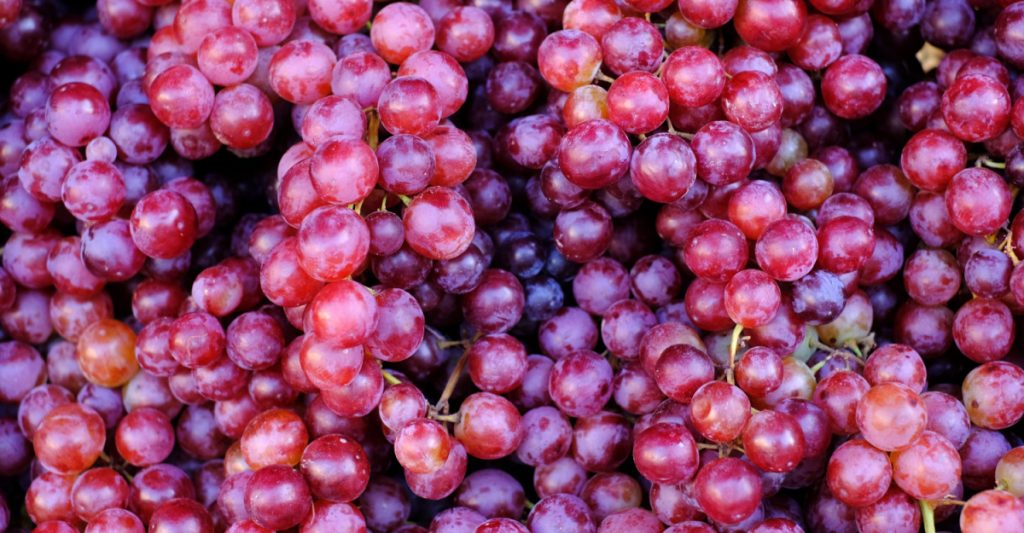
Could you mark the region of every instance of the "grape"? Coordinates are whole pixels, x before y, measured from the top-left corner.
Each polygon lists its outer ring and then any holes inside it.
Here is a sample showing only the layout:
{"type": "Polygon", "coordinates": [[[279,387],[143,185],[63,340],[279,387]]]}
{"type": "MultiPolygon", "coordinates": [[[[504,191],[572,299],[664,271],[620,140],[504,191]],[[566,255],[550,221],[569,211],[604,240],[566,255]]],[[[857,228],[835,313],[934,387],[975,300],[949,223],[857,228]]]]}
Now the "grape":
{"type": "Polygon", "coordinates": [[[977,494],[968,501],[960,515],[960,527],[964,530],[971,531],[989,529],[1002,529],[1018,527],[1020,523],[1020,517],[1024,512],[1024,508],[1019,499],[1004,491],[998,490],[988,490],[977,494]]]}
{"type": "Polygon", "coordinates": [[[921,515],[918,505],[907,494],[893,486],[882,498],[872,504],[856,509],[856,525],[859,531],[872,531],[891,530],[895,528],[908,531],[920,528],[921,515]]]}
{"type": "Polygon", "coordinates": [[[838,499],[848,505],[859,507],[876,502],[884,495],[892,479],[892,467],[884,453],[874,448],[863,439],[855,439],[846,442],[837,448],[828,462],[827,480],[829,488],[838,499]]]}
{"type": "Polygon", "coordinates": [[[61,475],[51,472],[46,472],[33,480],[25,496],[25,509],[31,519],[38,522],[53,520],[71,520],[75,518],[71,498],[71,493],[74,481],[74,476],[61,475]]]}
{"type": "Polygon", "coordinates": [[[370,236],[366,224],[352,209],[336,206],[323,206],[309,213],[303,221],[298,231],[298,264],[313,278],[324,281],[336,281],[350,276],[366,258],[368,252],[370,236]]]}
{"type": "Polygon", "coordinates": [[[468,89],[468,82],[464,72],[455,59],[443,52],[425,50],[414,53],[402,61],[397,76],[402,77],[409,76],[422,78],[432,85],[437,93],[438,103],[441,108],[441,117],[445,118],[456,112],[466,100],[468,89]]]}
{"type": "Polygon", "coordinates": [[[794,47],[788,50],[787,54],[796,66],[806,70],[820,70],[826,67],[839,58],[842,53],[842,41],[838,25],[828,17],[817,15],[811,15],[807,17],[807,22],[802,35],[794,47]]]}
{"type": "Polygon", "coordinates": [[[845,274],[856,270],[865,264],[870,251],[874,249],[876,240],[873,229],[862,220],[845,215],[837,217],[822,225],[818,231],[819,256],[818,261],[821,267],[836,274],[845,274]]]}
{"type": "Polygon", "coordinates": [[[564,92],[569,92],[592,81],[599,69],[602,58],[601,46],[595,38],[579,30],[569,29],[553,33],[544,38],[537,51],[537,57],[540,74],[553,87],[564,92]]]}
{"type": "MultiPolygon", "coordinates": [[[[308,4],[309,13],[314,22],[329,32],[341,35],[349,34],[364,26],[371,19],[372,3],[359,0],[346,1],[317,0],[308,4]]],[[[287,37],[295,20],[295,9],[291,6],[277,5],[275,1],[266,8],[273,8],[275,13],[280,20],[279,24],[284,34],[281,39],[287,37]]],[[[261,43],[261,45],[274,44],[273,42],[261,43]]]]}
{"type": "Polygon", "coordinates": [[[514,452],[522,440],[521,417],[513,405],[502,397],[490,393],[482,392],[471,395],[463,402],[459,410],[460,418],[454,429],[454,435],[466,448],[466,453],[482,459],[492,459],[502,457],[514,452]]]}
{"type": "Polygon", "coordinates": [[[611,392],[612,370],[609,364],[592,352],[583,350],[571,353],[559,359],[552,368],[548,388],[549,393],[559,409],[571,416],[586,416],[596,414],[610,398],[611,392]]]}
{"type": "Polygon", "coordinates": [[[565,530],[594,533],[596,529],[589,516],[587,505],[581,500],[575,496],[567,494],[557,494],[541,499],[531,511],[527,520],[527,525],[531,531],[543,533],[565,530]]]}
{"type": "Polygon", "coordinates": [[[484,55],[494,42],[495,38],[495,30],[494,23],[484,10],[474,6],[458,6],[448,12],[438,23],[435,41],[438,49],[449,54],[459,62],[467,63],[477,59],[484,55]]]}
{"type": "Polygon", "coordinates": [[[862,118],[874,112],[881,104],[887,85],[886,77],[877,63],[863,55],[851,54],[838,59],[827,68],[822,79],[822,98],[829,111],[843,118],[862,118]]]}
{"type": "Polygon", "coordinates": [[[240,440],[244,457],[247,464],[257,469],[269,465],[282,465],[293,466],[298,464],[308,441],[308,433],[300,418],[294,412],[284,409],[271,409],[261,413],[249,422],[240,440]]]}
{"type": "Polygon", "coordinates": [[[724,283],[743,268],[748,259],[748,247],[741,231],[734,225],[726,221],[715,219],[709,219],[696,226],[683,250],[685,263],[697,276],[708,281],[724,283]]]}
{"type": "Polygon", "coordinates": [[[669,94],[663,83],[652,75],[639,72],[630,72],[619,77],[609,88],[607,96],[608,118],[627,133],[636,134],[647,133],[657,128],[667,119],[669,111],[669,94]]]}
{"type": "Polygon", "coordinates": [[[140,369],[134,353],[136,336],[126,324],[106,317],[93,323],[82,332],[77,344],[77,358],[86,379],[93,383],[107,387],[117,387],[126,384],[140,369]]]}
{"type": "Polygon", "coordinates": [[[1010,113],[1010,101],[1004,86],[989,76],[975,74],[956,79],[943,95],[941,107],[942,115],[945,123],[952,133],[962,140],[970,142],[977,142],[991,139],[999,134],[1009,125],[1010,113]],[[981,101],[985,102],[984,107],[979,107],[981,101]]]}
{"type": "Polygon", "coordinates": [[[641,475],[653,482],[660,483],[677,484],[690,480],[697,470],[698,464],[697,449],[691,434],[683,425],[662,423],[652,426],[639,433],[635,438],[633,449],[633,458],[641,475]]]}
{"type": "Polygon", "coordinates": [[[949,441],[937,433],[926,431],[914,442],[906,448],[893,454],[893,478],[897,485],[913,497],[924,500],[941,498],[954,492],[961,476],[961,462],[960,457],[949,441]],[[929,461],[934,461],[927,475],[922,475],[922,462],[926,456],[929,461]]]}
{"type": "Polygon", "coordinates": [[[301,474],[286,465],[271,465],[256,471],[247,485],[245,491],[245,508],[254,522],[269,529],[286,529],[296,526],[304,520],[311,510],[312,502],[309,489],[301,474]]]}
{"type": "Polygon", "coordinates": [[[129,412],[118,424],[115,436],[115,441],[118,452],[126,461],[133,465],[143,467],[159,463],[169,456],[172,450],[174,441],[172,427],[167,415],[153,408],[143,407],[129,412]]]}
{"type": "Polygon", "coordinates": [[[310,145],[317,148],[335,136],[341,137],[360,138],[365,135],[366,127],[365,117],[358,105],[353,99],[335,95],[319,98],[304,111],[299,128],[303,140],[310,145]]]}
{"type": "Polygon", "coordinates": [[[743,327],[757,327],[768,323],[775,315],[781,303],[781,293],[775,281],[762,271],[748,268],[733,275],[725,287],[723,298],[726,310],[732,320],[743,327]]]}
{"type": "Polygon", "coordinates": [[[134,513],[123,509],[116,508],[112,508],[103,511],[94,516],[85,529],[90,533],[110,533],[114,532],[139,533],[143,533],[145,530],[143,523],[134,513]]]}
{"type": "MultiPolygon", "coordinates": [[[[374,47],[379,51],[384,59],[393,64],[400,64],[417,51],[429,49],[435,40],[435,32],[434,25],[424,10],[418,6],[403,2],[382,10],[374,16],[370,32],[374,47]]],[[[338,33],[350,33],[350,30],[338,33]]]]}
{"type": "Polygon", "coordinates": [[[782,189],[789,204],[799,209],[809,210],[821,207],[830,197],[835,187],[834,180],[828,167],[823,163],[814,159],[806,159],[796,163],[790,167],[783,178],[782,189]]]}
{"type": "Polygon", "coordinates": [[[416,474],[405,470],[405,478],[410,490],[416,495],[424,498],[437,499],[443,498],[454,492],[465,476],[467,461],[466,449],[460,442],[453,442],[451,451],[445,464],[438,471],[428,474],[416,474]]]}
{"type": "Polygon", "coordinates": [[[84,146],[95,137],[102,135],[110,123],[111,114],[108,103],[99,91],[92,86],[79,82],[70,82],[57,87],[49,96],[45,109],[48,126],[47,130],[54,139],[69,146],[77,147],[84,146]]]}
{"type": "MultiPolygon", "coordinates": [[[[621,76],[633,71],[655,72],[661,63],[664,45],[661,35],[652,23],[636,17],[618,17],[618,8],[616,12],[607,18],[618,18],[608,28],[587,28],[600,23],[596,21],[587,23],[587,26],[572,29],[581,29],[600,40],[603,63],[614,73],[621,76]]],[[[589,11],[586,14],[595,18],[601,17],[602,13],[596,9],[592,15],[589,11]]],[[[572,15],[570,11],[566,18],[572,15]]]]}
{"type": "Polygon", "coordinates": [[[753,464],[769,472],[785,472],[794,469],[805,456],[804,432],[794,417],[784,413],[773,411],[763,411],[753,414],[743,432],[744,449],[753,464]]]}
{"type": "Polygon", "coordinates": [[[723,382],[711,381],[700,387],[694,394],[690,406],[690,421],[696,431],[709,440],[720,443],[729,442],[739,437],[750,416],[750,402],[746,395],[737,387],[723,382]]]}
{"type": "Polygon", "coordinates": [[[359,444],[342,435],[326,435],[311,442],[303,452],[301,470],[310,486],[310,491],[317,497],[333,501],[347,502],[355,499],[363,492],[369,480],[369,466],[365,453],[359,444]]]}
{"type": "Polygon", "coordinates": [[[776,122],[781,118],[783,105],[781,94],[777,85],[770,75],[752,71],[738,72],[727,81],[721,94],[721,100],[724,113],[729,120],[752,132],[762,130],[776,122]]]}
{"type": "MultiPolygon", "coordinates": [[[[765,273],[779,281],[794,281],[794,297],[798,294],[798,287],[810,286],[811,272],[816,261],[818,242],[811,227],[799,219],[788,217],[771,222],[764,228],[755,245],[755,257],[758,264],[765,273]]],[[[827,275],[822,270],[820,275],[827,275]]]]}
{"type": "Polygon", "coordinates": [[[176,192],[168,190],[159,190],[147,194],[141,198],[132,210],[130,229],[133,243],[145,256],[163,259],[169,259],[179,256],[190,248],[198,235],[198,222],[195,210],[187,198],[176,192]]]}
{"type": "Polygon", "coordinates": [[[994,224],[999,216],[1000,223],[1008,217],[1010,200],[1008,188],[1004,180],[992,171],[980,168],[962,170],[953,176],[944,195],[950,220],[960,231],[970,235],[985,235],[995,230],[994,224]],[[980,210],[982,205],[986,205],[985,210],[980,210]]]}
{"type": "Polygon", "coordinates": [[[274,125],[274,119],[270,102],[263,90],[250,84],[242,83],[222,90],[217,93],[210,112],[209,125],[216,139],[228,147],[244,150],[254,148],[267,140],[274,125]]]}
{"type": "Polygon", "coordinates": [[[96,411],[91,408],[72,403],[59,406],[53,409],[41,422],[34,433],[32,441],[38,460],[51,471],[66,474],[73,474],[83,471],[92,465],[100,455],[106,439],[104,421],[96,411]]]}
{"type": "Polygon", "coordinates": [[[474,234],[474,226],[470,206],[466,200],[449,189],[437,187],[433,187],[426,190],[415,198],[407,208],[403,216],[406,239],[417,252],[432,259],[451,259],[463,253],[469,246],[474,234]]]}
{"type": "Polygon", "coordinates": [[[885,451],[899,450],[913,443],[925,429],[927,422],[927,411],[924,404],[914,391],[904,385],[897,383],[883,383],[874,386],[865,393],[858,403],[856,411],[857,424],[863,437],[874,446],[885,451]]]}
{"type": "Polygon", "coordinates": [[[287,101],[299,104],[310,104],[330,93],[330,83],[335,61],[334,53],[324,44],[309,40],[289,42],[278,49],[271,58],[268,75],[271,86],[276,93],[287,101]]]}
{"type": "Polygon", "coordinates": [[[453,186],[464,181],[477,164],[477,155],[473,147],[470,136],[458,128],[442,125],[434,129],[425,139],[432,147],[435,157],[435,170],[430,184],[444,186],[453,186]]]}
{"type": "Polygon", "coordinates": [[[971,420],[975,425],[989,429],[1002,429],[1016,423],[1024,414],[1024,382],[1020,379],[1024,372],[1014,364],[997,361],[983,364],[968,373],[963,383],[963,399],[971,420]]]}
{"type": "Polygon", "coordinates": [[[754,468],[743,461],[733,458],[720,458],[712,461],[702,468],[696,479],[693,490],[697,501],[712,520],[727,524],[733,524],[743,521],[754,513],[760,503],[762,483],[754,468]]]}
{"type": "Polygon", "coordinates": [[[516,452],[516,456],[525,463],[535,466],[551,463],[559,459],[568,453],[572,437],[572,429],[567,419],[554,408],[549,406],[541,406],[523,413],[522,422],[524,430],[524,437],[516,452]]]}

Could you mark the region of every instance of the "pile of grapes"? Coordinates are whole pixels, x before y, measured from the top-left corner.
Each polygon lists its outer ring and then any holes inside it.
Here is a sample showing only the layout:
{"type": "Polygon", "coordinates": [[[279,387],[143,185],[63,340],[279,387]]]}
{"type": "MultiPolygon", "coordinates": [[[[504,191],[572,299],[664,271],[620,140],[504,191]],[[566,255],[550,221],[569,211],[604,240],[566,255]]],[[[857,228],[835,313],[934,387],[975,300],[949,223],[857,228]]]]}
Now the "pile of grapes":
{"type": "Polygon", "coordinates": [[[97,0],[0,0],[0,531],[48,533],[268,533],[1024,533],[1024,334],[1024,198],[1024,4],[1008,0],[420,0],[97,0]]]}

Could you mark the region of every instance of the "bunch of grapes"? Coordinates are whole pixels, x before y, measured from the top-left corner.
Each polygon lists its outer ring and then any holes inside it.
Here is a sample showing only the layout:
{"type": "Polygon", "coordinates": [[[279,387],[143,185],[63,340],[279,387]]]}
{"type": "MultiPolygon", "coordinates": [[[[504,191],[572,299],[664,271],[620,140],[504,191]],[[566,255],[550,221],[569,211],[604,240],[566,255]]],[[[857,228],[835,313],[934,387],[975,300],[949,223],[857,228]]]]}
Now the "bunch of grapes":
{"type": "Polygon", "coordinates": [[[817,533],[1024,533],[1024,346],[1014,333],[1024,308],[1024,210],[1016,199],[1024,178],[1024,4],[1008,0],[495,0],[100,0],[93,6],[46,0],[0,0],[0,54],[5,59],[0,104],[0,530],[46,533],[817,533]]]}

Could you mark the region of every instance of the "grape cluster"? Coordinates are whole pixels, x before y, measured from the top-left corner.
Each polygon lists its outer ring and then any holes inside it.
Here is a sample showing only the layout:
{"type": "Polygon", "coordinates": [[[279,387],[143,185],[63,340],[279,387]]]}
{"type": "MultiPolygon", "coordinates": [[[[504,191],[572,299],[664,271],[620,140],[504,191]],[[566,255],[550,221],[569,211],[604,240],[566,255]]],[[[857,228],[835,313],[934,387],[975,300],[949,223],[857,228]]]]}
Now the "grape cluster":
{"type": "Polygon", "coordinates": [[[499,0],[100,0],[93,6],[46,0],[0,0],[0,53],[5,61],[0,130],[0,530],[46,533],[740,533],[936,533],[1024,533],[1024,347],[1015,332],[1024,307],[1024,211],[1017,199],[1024,173],[1024,4],[1008,0],[499,0]]]}

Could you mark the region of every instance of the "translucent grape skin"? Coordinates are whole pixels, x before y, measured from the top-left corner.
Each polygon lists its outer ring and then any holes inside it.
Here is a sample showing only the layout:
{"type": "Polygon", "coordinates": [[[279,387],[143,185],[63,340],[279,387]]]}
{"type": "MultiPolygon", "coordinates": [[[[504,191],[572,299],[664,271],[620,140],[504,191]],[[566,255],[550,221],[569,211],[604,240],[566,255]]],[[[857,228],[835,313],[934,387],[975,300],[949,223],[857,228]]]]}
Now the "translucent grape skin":
{"type": "Polygon", "coordinates": [[[601,47],[595,38],[581,31],[568,29],[556,32],[546,37],[539,47],[537,55],[540,74],[551,86],[564,92],[570,92],[576,88],[590,83],[597,73],[602,59],[601,47]]]}
{"type": "Polygon", "coordinates": [[[697,472],[697,449],[691,434],[684,426],[675,424],[656,424],[640,432],[634,439],[633,456],[638,469],[646,479],[659,483],[679,484],[690,479],[697,472]]]}
{"type": "Polygon", "coordinates": [[[756,510],[761,500],[761,481],[754,468],[742,460],[733,458],[721,458],[714,460],[702,468],[696,479],[694,489],[696,499],[709,517],[721,523],[736,524],[751,516],[756,510]]]}
{"type": "Polygon", "coordinates": [[[93,409],[75,404],[66,404],[51,411],[38,427],[33,437],[33,446],[36,451],[37,457],[46,467],[53,471],[68,474],[80,472],[93,464],[99,457],[106,439],[103,419],[93,409]]]}
{"type": "Polygon", "coordinates": [[[829,488],[836,498],[851,506],[860,507],[875,502],[884,495],[892,480],[892,467],[886,455],[861,439],[855,439],[840,445],[829,460],[826,478],[829,488]]]}
{"type": "Polygon", "coordinates": [[[296,526],[304,520],[312,508],[312,501],[308,487],[301,474],[289,467],[282,465],[272,465],[256,471],[245,489],[245,508],[256,523],[273,530],[287,529],[296,526]]]}
{"type": "Polygon", "coordinates": [[[734,23],[737,31],[744,41],[765,51],[780,51],[795,44],[801,36],[807,17],[806,7],[802,2],[789,0],[757,0],[753,1],[740,2],[735,12],[734,23]]]}
{"type": "Polygon", "coordinates": [[[450,189],[434,187],[426,190],[415,198],[407,208],[403,216],[406,239],[417,252],[432,259],[451,259],[463,253],[469,246],[473,238],[475,228],[470,207],[466,200],[450,189]]]}
{"type": "Polygon", "coordinates": [[[978,426],[990,429],[1002,429],[1014,424],[1024,416],[1024,383],[1021,379],[1024,375],[1024,371],[1014,364],[1000,361],[996,361],[983,364],[969,372],[963,383],[964,404],[972,422],[978,426]]]}

